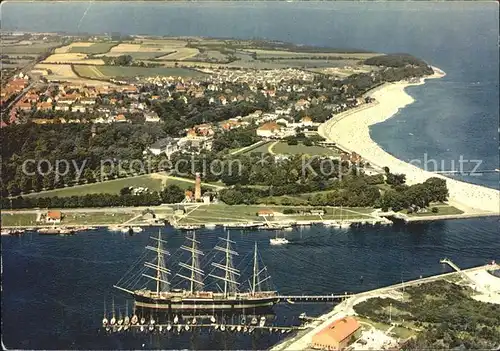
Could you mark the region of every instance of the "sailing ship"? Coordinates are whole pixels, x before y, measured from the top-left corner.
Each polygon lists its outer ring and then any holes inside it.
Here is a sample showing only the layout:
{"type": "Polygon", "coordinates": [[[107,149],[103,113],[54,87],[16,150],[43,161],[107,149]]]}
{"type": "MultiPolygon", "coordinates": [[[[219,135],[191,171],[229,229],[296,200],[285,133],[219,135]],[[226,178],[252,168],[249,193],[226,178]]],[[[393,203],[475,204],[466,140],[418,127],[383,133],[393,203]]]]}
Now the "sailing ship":
{"type": "Polygon", "coordinates": [[[270,279],[266,266],[260,268],[257,244],[254,245],[252,275],[246,290],[237,280],[243,275],[240,270],[234,267],[233,258],[239,254],[231,248],[235,242],[230,240],[229,231],[226,238],[219,237],[220,241],[213,249],[214,257],[206,265],[211,267],[210,273],[206,274],[200,263],[200,257],[205,255],[199,248],[195,232],[187,236],[187,243],[179,248],[184,252],[189,253],[189,259],[185,262],[178,262],[179,271],[171,278],[181,280],[176,286],[181,283],[187,284],[186,288],[173,288],[169,278],[172,274],[172,269],[166,266],[165,256],[170,255],[164,247],[167,242],[163,240],[159,231],[158,237],[150,237],[157,242],[155,246],[146,246],[147,250],[155,252],[154,261],[145,261],[135,282],[133,276],[125,276],[114,286],[119,289],[133,296],[136,307],[170,311],[193,311],[197,312],[223,310],[230,310],[235,312],[250,308],[270,307],[279,302],[277,291],[270,289],[262,289],[264,283],[270,279]],[[139,288],[135,288],[142,279],[146,277],[146,283],[139,288]],[[208,286],[215,283],[216,291],[208,290],[208,286]],[[215,259],[217,255],[223,255],[223,259],[217,263],[215,259]],[[152,270],[156,273],[152,276],[148,270],[152,270]],[[154,288],[149,287],[154,283],[154,288]]]}

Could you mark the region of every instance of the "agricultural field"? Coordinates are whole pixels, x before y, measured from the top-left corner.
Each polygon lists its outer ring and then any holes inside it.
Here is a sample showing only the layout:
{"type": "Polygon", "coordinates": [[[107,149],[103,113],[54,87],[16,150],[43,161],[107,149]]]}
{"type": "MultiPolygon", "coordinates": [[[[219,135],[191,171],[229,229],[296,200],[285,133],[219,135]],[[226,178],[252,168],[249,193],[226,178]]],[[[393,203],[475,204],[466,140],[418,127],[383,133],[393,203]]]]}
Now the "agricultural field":
{"type": "Polygon", "coordinates": [[[136,59],[151,59],[153,58],[169,60],[183,60],[195,56],[199,53],[198,49],[185,47],[187,43],[186,41],[178,40],[138,40],[131,43],[121,43],[113,47],[107,52],[99,56],[105,56],[114,57],[124,55],[129,55],[136,59]]]}
{"type": "Polygon", "coordinates": [[[178,60],[180,61],[195,57],[197,55],[200,53],[198,49],[194,48],[178,48],[172,53],[159,57],[158,58],[158,59],[163,60],[178,60]]]}
{"type": "Polygon", "coordinates": [[[52,80],[67,80],[78,79],[78,76],[72,71],[71,65],[67,64],[38,64],[33,68],[36,70],[44,70],[48,72],[47,79],[52,80]]]}
{"type": "Polygon", "coordinates": [[[119,43],[110,42],[107,42],[103,43],[91,43],[91,45],[77,45],[80,44],[89,44],[87,43],[73,43],[69,49],[68,53],[72,53],[95,54],[101,54],[106,53],[111,50],[110,49],[118,44],[119,43]]]}
{"type": "Polygon", "coordinates": [[[78,65],[74,66],[75,70],[80,76],[91,79],[104,79],[116,77],[129,78],[139,76],[174,76],[191,77],[202,76],[203,73],[193,70],[181,68],[157,67],[133,67],[111,66],[88,66],[78,65]]]}
{"type": "Polygon", "coordinates": [[[273,50],[251,49],[247,49],[243,50],[250,53],[254,53],[257,55],[257,59],[262,59],[275,58],[284,59],[297,57],[304,58],[312,59],[317,58],[330,57],[333,59],[356,60],[363,60],[367,59],[371,57],[381,55],[376,53],[354,53],[314,52],[301,52],[287,51],[273,50]]]}
{"type": "Polygon", "coordinates": [[[36,42],[31,44],[19,45],[8,45],[2,44],[2,54],[14,54],[19,55],[26,54],[30,55],[37,54],[41,54],[46,52],[56,46],[60,44],[56,42],[45,43],[41,42],[41,43],[36,42]]]}
{"type": "Polygon", "coordinates": [[[41,63],[56,63],[61,64],[59,63],[78,64],[101,65],[105,62],[101,59],[88,59],[88,54],[76,53],[65,53],[63,54],[52,54],[41,63]]]}

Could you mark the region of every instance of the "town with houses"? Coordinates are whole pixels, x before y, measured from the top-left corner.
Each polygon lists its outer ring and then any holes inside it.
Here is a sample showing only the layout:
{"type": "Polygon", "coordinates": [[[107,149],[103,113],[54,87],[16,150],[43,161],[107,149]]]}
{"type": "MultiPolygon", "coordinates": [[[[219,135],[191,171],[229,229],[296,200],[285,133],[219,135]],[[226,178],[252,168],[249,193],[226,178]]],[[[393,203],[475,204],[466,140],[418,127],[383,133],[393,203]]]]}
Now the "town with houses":
{"type": "MultiPolygon", "coordinates": [[[[39,125],[72,123],[101,125],[117,123],[143,123],[152,124],[159,123],[163,120],[152,108],[155,102],[178,100],[184,104],[189,104],[192,99],[206,99],[211,106],[224,106],[244,101],[252,103],[261,98],[269,99],[275,108],[271,111],[257,110],[245,116],[239,116],[214,123],[202,123],[186,129],[184,136],[166,138],[157,141],[144,151],[155,155],[164,154],[169,155],[180,150],[210,150],[213,137],[217,133],[245,127],[255,128],[256,135],[263,139],[284,139],[295,136],[299,132],[314,133],[320,123],[307,114],[309,107],[321,105],[330,110],[330,115],[364,103],[365,99],[349,97],[342,104],[327,104],[327,96],[318,94],[309,98],[290,99],[291,95],[300,94],[306,96],[307,91],[315,87],[314,74],[294,69],[260,70],[211,69],[205,71],[211,74],[202,79],[157,76],[138,79],[134,82],[119,81],[123,84],[96,85],[78,84],[67,82],[47,82],[42,78],[36,82],[30,75],[21,73],[11,79],[1,93],[2,104],[14,100],[6,123],[4,118],[1,122],[1,127],[6,127],[11,124],[34,123],[39,125]],[[303,116],[297,120],[294,115],[301,111],[303,116]]],[[[345,90],[349,87],[343,86],[338,89],[345,90]]]]}

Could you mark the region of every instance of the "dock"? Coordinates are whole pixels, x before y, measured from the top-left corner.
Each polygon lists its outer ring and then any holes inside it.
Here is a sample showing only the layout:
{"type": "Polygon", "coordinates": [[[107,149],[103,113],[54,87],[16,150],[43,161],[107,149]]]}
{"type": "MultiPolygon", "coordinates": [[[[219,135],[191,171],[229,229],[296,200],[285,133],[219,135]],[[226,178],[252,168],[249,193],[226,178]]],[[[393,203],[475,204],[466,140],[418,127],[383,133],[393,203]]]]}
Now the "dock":
{"type": "MultiPolygon", "coordinates": [[[[493,262],[489,264],[484,265],[467,269],[460,269],[448,259],[442,259],[440,263],[450,265],[455,271],[421,278],[384,287],[372,290],[351,295],[346,299],[335,307],[332,311],[319,317],[309,325],[309,329],[305,330],[300,330],[294,337],[287,339],[271,348],[272,351],[291,350],[289,351],[308,349],[312,341],[312,337],[318,332],[334,321],[345,317],[351,315],[355,314],[353,307],[358,303],[366,299],[383,296],[394,297],[400,292],[398,291],[408,287],[429,283],[449,277],[453,276],[462,275],[475,272],[500,269],[500,265],[493,262]]],[[[471,279],[467,278],[468,282],[471,279]]]]}

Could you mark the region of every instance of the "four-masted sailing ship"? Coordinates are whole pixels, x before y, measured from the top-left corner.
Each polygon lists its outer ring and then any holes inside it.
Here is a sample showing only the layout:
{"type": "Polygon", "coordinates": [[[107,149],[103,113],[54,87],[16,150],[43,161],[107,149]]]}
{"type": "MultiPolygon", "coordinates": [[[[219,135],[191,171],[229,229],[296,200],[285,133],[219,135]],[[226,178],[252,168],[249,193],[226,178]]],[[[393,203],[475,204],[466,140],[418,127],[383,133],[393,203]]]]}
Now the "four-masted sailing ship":
{"type": "Polygon", "coordinates": [[[231,241],[228,233],[226,238],[218,238],[222,241],[214,247],[215,253],[223,254],[223,259],[219,262],[210,262],[211,272],[207,275],[200,265],[200,257],[205,255],[198,247],[200,242],[196,240],[195,232],[187,236],[187,243],[179,248],[190,255],[188,262],[178,262],[179,269],[173,278],[184,281],[185,288],[177,289],[171,287],[172,268],[167,267],[165,257],[171,254],[164,248],[167,242],[161,238],[161,231],[157,237],[150,237],[157,242],[155,246],[146,246],[146,250],[156,252],[154,262],[146,261],[142,265],[139,278],[146,278],[148,282],[140,288],[126,286],[131,283],[136,286],[139,279],[134,282],[132,277],[127,275],[118,282],[115,287],[132,295],[137,307],[174,311],[204,311],[231,310],[235,311],[253,308],[271,307],[279,301],[277,290],[262,290],[263,283],[270,279],[266,265],[259,269],[259,256],[256,242],[254,248],[252,274],[247,289],[239,288],[245,285],[238,283],[242,272],[233,266],[233,257],[239,254],[231,248],[235,241],[231,241]],[[210,280],[215,280],[217,291],[208,291],[206,284],[210,280]],[[149,270],[153,270],[155,274],[150,274],[149,270]],[[150,287],[154,283],[154,290],[150,287]]]}

